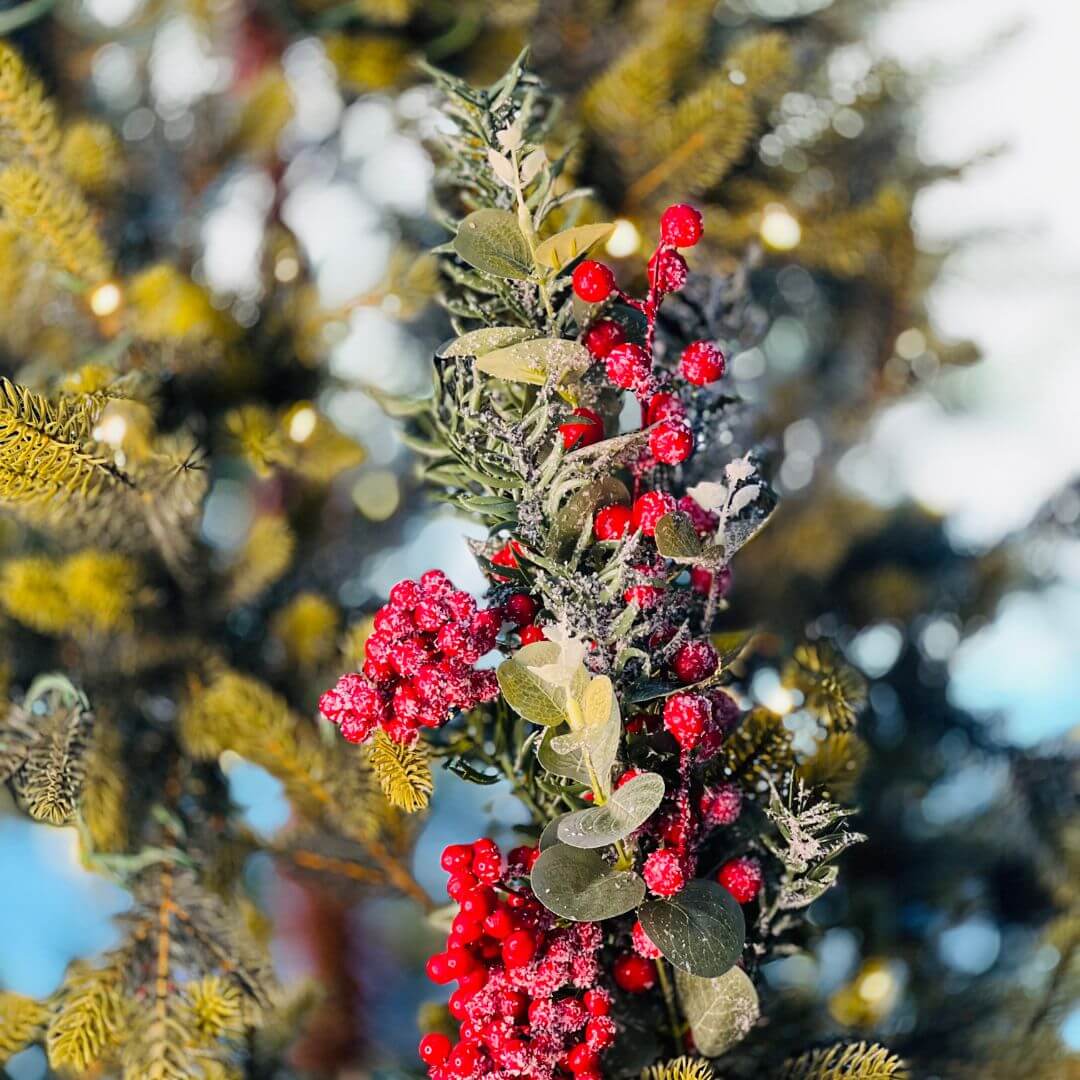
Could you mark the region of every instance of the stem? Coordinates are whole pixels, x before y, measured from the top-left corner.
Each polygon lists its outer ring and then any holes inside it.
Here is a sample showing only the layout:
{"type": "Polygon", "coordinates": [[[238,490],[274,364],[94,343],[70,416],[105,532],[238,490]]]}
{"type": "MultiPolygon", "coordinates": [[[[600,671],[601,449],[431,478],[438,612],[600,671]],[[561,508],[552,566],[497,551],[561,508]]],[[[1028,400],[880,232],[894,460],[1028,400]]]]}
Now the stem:
{"type": "MultiPolygon", "coordinates": [[[[537,238],[530,214],[526,205],[519,172],[517,150],[511,151],[511,159],[514,175],[514,188],[518,209],[518,223],[525,238],[535,268],[536,262],[537,238]]],[[[539,279],[536,284],[548,318],[552,328],[555,324],[555,315],[546,283],[539,279]]]]}
{"type": "Polygon", "coordinates": [[[665,1003],[673,1041],[678,1046],[679,1037],[681,1026],[678,1016],[673,988],[667,974],[665,961],[657,958],[654,962],[665,1003]]]}

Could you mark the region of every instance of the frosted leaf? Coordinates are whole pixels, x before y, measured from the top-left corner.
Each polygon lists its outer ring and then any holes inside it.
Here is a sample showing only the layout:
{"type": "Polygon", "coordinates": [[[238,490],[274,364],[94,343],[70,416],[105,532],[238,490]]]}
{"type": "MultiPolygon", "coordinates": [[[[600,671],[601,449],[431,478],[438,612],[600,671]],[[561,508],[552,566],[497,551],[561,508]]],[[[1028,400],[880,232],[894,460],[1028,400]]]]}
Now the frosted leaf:
{"type": "Polygon", "coordinates": [[[548,641],[558,647],[558,656],[553,661],[534,666],[523,660],[535,676],[552,685],[569,690],[578,684],[588,650],[587,643],[574,637],[567,627],[562,623],[544,628],[548,641]]]}
{"type": "Polygon", "coordinates": [[[703,509],[710,512],[715,512],[723,506],[727,497],[727,488],[722,484],[710,481],[706,481],[687,489],[687,494],[703,509]]]}

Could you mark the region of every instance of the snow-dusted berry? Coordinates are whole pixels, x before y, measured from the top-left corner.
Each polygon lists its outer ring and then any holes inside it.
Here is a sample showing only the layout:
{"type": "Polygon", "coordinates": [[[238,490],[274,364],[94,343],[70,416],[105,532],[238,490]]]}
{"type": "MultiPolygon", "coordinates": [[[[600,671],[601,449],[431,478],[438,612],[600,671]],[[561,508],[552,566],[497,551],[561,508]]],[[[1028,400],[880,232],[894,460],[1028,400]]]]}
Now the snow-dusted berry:
{"type": "Polygon", "coordinates": [[[626,340],[626,333],[620,324],[611,319],[602,319],[594,323],[586,332],[582,340],[584,344],[592,356],[597,359],[605,359],[612,349],[626,340]]]}
{"type": "Polygon", "coordinates": [[[687,381],[698,386],[705,386],[720,379],[724,375],[725,361],[722,351],[713,343],[704,339],[690,343],[683,351],[680,362],[680,372],[687,381]]]}
{"type": "Polygon", "coordinates": [[[611,269],[605,265],[593,260],[584,260],[573,270],[572,281],[575,294],[586,303],[599,303],[607,299],[615,287],[615,277],[611,269]]]}
{"type": "Polygon", "coordinates": [[[692,454],[694,443],[693,434],[688,424],[680,420],[664,419],[649,432],[650,453],[661,463],[672,465],[678,464],[686,460],[692,454]]]}
{"type": "Polygon", "coordinates": [[[734,783],[723,783],[704,790],[699,799],[699,810],[703,820],[709,827],[729,826],[739,819],[742,806],[742,790],[734,783]]]}
{"type": "Polygon", "coordinates": [[[649,356],[642,346],[632,343],[623,343],[612,348],[605,359],[605,369],[608,377],[614,385],[622,389],[642,393],[651,379],[651,364],[649,356]]]}
{"type": "Polygon", "coordinates": [[[566,451],[593,445],[603,440],[605,432],[602,417],[592,409],[581,407],[573,409],[572,418],[559,425],[559,431],[566,451]]]}
{"type": "Polygon", "coordinates": [[[648,887],[654,894],[664,897],[673,896],[683,889],[686,879],[682,861],[673,850],[662,848],[651,853],[646,860],[643,870],[643,876],[648,887]]]}
{"type": "Polygon", "coordinates": [[[719,666],[719,657],[716,650],[708,640],[698,639],[686,643],[679,648],[672,661],[672,670],[678,680],[685,685],[699,682],[713,675],[719,666]]]}
{"type": "Polygon", "coordinates": [[[632,507],[631,520],[631,526],[635,531],[640,529],[645,536],[653,536],[657,525],[660,519],[667,514],[675,510],[677,501],[668,492],[650,491],[643,494],[636,499],[632,507]]]}
{"type": "Polygon", "coordinates": [[[760,862],[753,857],[740,857],[731,860],[724,864],[717,874],[716,879],[741,904],[749,903],[756,897],[763,883],[763,874],[760,862]]]}
{"type": "Polygon", "coordinates": [[[700,695],[682,693],[671,696],[665,702],[663,716],[665,728],[671,733],[683,750],[688,751],[693,749],[698,743],[711,719],[711,710],[708,700],[700,695]]]}
{"type": "Polygon", "coordinates": [[[656,251],[648,263],[648,279],[651,287],[662,293],[669,293],[677,291],[685,284],[688,274],[688,268],[685,260],[678,252],[662,248],[656,251]]]}
{"type": "Polygon", "coordinates": [[[667,208],[661,216],[661,238],[664,243],[677,247],[691,247],[697,244],[703,235],[703,227],[702,216],[698,210],[688,204],[675,204],[667,208]]]}

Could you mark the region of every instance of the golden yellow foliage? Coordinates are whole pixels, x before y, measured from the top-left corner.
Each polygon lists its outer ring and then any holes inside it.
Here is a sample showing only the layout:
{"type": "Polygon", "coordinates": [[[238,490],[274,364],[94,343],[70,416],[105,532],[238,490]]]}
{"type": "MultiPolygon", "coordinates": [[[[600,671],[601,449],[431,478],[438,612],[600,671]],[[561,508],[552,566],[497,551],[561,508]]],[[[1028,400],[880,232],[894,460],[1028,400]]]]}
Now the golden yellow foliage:
{"type": "Polygon", "coordinates": [[[28,156],[42,166],[47,166],[55,154],[60,142],[60,133],[54,104],[46,95],[43,85],[28,69],[18,52],[6,42],[0,42],[0,130],[14,152],[28,156]]]}
{"type": "Polygon", "coordinates": [[[129,281],[126,292],[128,320],[135,333],[148,341],[160,344],[183,345],[228,344],[239,336],[239,328],[229,316],[215,308],[208,291],[169,264],[157,264],[142,271],[129,281]]]}
{"type": "Polygon", "coordinates": [[[850,1044],[839,1044],[829,1047],[810,1051],[786,1062],[782,1074],[783,1080],[907,1080],[910,1074],[904,1062],[886,1048],[879,1045],[861,1042],[850,1044]]]}
{"type": "Polygon", "coordinates": [[[800,691],[803,695],[805,706],[819,718],[831,733],[850,731],[855,725],[857,714],[865,702],[867,691],[865,680],[829,643],[820,642],[807,642],[797,646],[783,673],[782,680],[784,686],[800,691]]]}
{"type": "Polygon", "coordinates": [[[39,632],[49,635],[111,633],[132,629],[134,614],[142,598],[143,584],[137,563],[123,555],[87,549],[63,559],[33,556],[9,560],[0,570],[0,605],[13,618],[39,632]]]}
{"type": "Polygon", "coordinates": [[[208,1045],[220,1039],[240,1037],[243,1032],[242,1011],[243,1001],[238,987],[225,978],[215,975],[208,975],[191,983],[187,988],[187,998],[192,1017],[192,1028],[203,1045],[208,1045]]]}
{"type": "Polygon", "coordinates": [[[668,1062],[651,1066],[642,1073],[642,1080],[713,1080],[714,1076],[713,1070],[706,1060],[683,1056],[668,1062]]]}
{"type": "Polygon", "coordinates": [[[83,120],[70,124],[65,131],[60,145],[58,158],[60,167],[70,180],[92,196],[106,193],[116,186],[122,176],[122,160],[120,144],[115,134],[108,125],[95,121],[83,120]]]}
{"type": "Polygon", "coordinates": [[[369,34],[350,35],[331,34],[324,41],[328,57],[334,66],[342,83],[352,91],[364,91],[390,88],[399,82],[408,69],[409,49],[403,40],[383,35],[369,34]]]}
{"type": "Polygon", "coordinates": [[[15,162],[0,170],[0,203],[8,221],[18,232],[20,237],[53,269],[70,275],[88,286],[110,277],[110,257],[95,226],[88,206],[79,192],[57,177],[26,163],[15,162]]]}
{"type": "Polygon", "coordinates": [[[272,621],[272,632],[283,645],[289,661],[293,664],[306,669],[314,668],[330,659],[335,653],[339,621],[337,609],[323,597],[306,591],[297,595],[284,607],[276,613],[272,621]]]}
{"type": "Polygon", "coordinates": [[[46,1048],[49,1064],[55,1069],[71,1069],[77,1072],[85,1072],[100,1059],[120,1038],[123,1027],[122,980],[120,971],[113,965],[97,968],[76,964],[71,967],[59,992],[60,1003],[48,1027],[46,1035],[46,1048]]]}
{"type": "Polygon", "coordinates": [[[819,743],[814,755],[800,763],[797,770],[799,775],[809,787],[822,790],[825,797],[833,801],[846,801],[850,799],[869,757],[869,750],[865,743],[851,731],[828,735],[819,743]]]}
{"type": "Polygon", "coordinates": [[[259,475],[268,475],[274,466],[286,460],[288,444],[273,412],[264,406],[246,405],[230,410],[225,417],[225,427],[241,455],[259,475]]]}
{"type": "Polygon", "coordinates": [[[47,1006],[28,997],[12,992],[0,992],[0,1064],[4,1063],[12,1056],[40,1037],[49,1014],[47,1006]]]}
{"type": "Polygon", "coordinates": [[[282,131],[294,116],[295,106],[291,89],[283,71],[278,67],[268,67],[259,77],[253,86],[241,112],[233,138],[233,142],[236,150],[259,157],[271,154],[282,131]]]}
{"type": "Polygon", "coordinates": [[[286,572],[291,564],[296,544],[295,536],[286,518],[277,514],[264,514],[257,518],[229,575],[227,591],[230,602],[240,604],[250,602],[280,579],[286,572]]]}
{"type": "Polygon", "coordinates": [[[127,846],[129,811],[126,788],[122,740],[116,726],[98,716],[86,761],[86,777],[80,803],[80,815],[93,852],[123,852],[127,846]]]}
{"type": "Polygon", "coordinates": [[[413,813],[425,808],[428,804],[433,788],[433,782],[426,745],[421,741],[411,745],[394,741],[382,729],[378,729],[370,743],[369,758],[384,794],[391,805],[408,813],[413,813]]]}

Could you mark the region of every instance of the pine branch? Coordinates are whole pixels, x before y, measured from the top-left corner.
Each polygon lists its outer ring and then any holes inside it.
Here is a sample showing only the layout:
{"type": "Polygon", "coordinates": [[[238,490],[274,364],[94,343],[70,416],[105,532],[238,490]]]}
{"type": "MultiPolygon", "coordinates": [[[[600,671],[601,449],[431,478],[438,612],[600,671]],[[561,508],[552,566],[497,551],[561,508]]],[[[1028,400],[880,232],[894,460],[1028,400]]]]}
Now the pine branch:
{"type": "Polygon", "coordinates": [[[5,42],[0,42],[0,131],[11,148],[5,147],[9,154],[24,154],[44,168],[50,165],[60,144],[60,131],[54,104],[47,96],[43,85],[29,70],[16,50],[5,42]]]}
{"type": "Polygon", "coordinates": [[[831,1047],[810,1051],[785,1063],[782,1080],[906,1080],[911,1075],[902,1060],[880,1045],[860,1042],[852,1044],[837,1044],[831,1047]]]}
{"type": "Polygon", "coordinates": [[[372,768],[390,805],[409,813],[413,813],[425,808],[428,804],[433,787],[433,782],[425,744],[421,742],[411,745],[393,741],[380,728],[370,745],[369,756],[372,768]]]}

